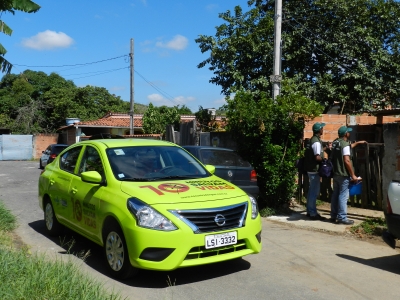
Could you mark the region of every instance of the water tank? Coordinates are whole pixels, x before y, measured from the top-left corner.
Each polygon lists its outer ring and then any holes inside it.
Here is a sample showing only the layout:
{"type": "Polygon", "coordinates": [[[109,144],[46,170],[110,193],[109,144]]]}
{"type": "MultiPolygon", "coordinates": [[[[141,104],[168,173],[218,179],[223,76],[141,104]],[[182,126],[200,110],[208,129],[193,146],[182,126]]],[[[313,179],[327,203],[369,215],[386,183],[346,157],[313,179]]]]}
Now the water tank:
{"type": "Polygon", "coordinates": [[[73,124],[76,123],[80,122],[80,119],[78,118],[66,118],[66,125],[68,126],[73,124]]]}

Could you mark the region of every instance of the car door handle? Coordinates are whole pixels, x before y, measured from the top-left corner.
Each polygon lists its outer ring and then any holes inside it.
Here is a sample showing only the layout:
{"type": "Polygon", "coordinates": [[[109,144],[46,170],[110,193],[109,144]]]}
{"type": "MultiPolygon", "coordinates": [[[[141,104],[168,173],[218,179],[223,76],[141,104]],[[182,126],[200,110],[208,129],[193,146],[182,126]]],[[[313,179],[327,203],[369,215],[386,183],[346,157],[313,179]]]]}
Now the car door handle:
{"type": "Polygon", "coordinates": [[[73,188],[71,189],[73,194],[76,194],[78,190],[79,189],[73,188]]]}
{"type": "Polygon", "coordinates": [[[56,180],[51,179],[50,181],[50,185],[54,185],[55,181],[56,180]]]}

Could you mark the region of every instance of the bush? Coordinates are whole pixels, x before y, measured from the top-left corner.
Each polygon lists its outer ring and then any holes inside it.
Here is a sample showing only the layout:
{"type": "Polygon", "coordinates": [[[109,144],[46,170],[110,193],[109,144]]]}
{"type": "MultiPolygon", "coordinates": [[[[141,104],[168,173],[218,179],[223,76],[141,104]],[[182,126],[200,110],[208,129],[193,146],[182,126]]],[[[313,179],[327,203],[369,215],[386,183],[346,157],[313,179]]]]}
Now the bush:
{"type": "Polygon", "coordinates": [[[228,128],[236,142],[239,154],[250,162],[256,170],[260,194],[258,200],[260,207],[281,208],[289,203],[296,190],[296,180],[297,170],[295,166],[301,152],[304,123],[302,118],[305,114],[312,115],[321,110],[320,106],[302,96],[292,93],[288,96],[278,97],[276,101],[262,93],[253,93],[242,91],[237,93],[233,99],[228,99],[227,112],[228,128]]]}

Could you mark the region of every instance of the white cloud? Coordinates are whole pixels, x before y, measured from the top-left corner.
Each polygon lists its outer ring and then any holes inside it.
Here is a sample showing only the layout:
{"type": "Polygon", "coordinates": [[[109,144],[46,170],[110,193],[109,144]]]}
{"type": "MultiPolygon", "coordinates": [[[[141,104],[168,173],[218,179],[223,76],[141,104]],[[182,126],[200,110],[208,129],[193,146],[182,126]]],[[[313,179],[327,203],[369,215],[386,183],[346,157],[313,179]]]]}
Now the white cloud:
{"type": "Polygon", "coordinates": [[[23,39],[22,44],[25,47],[37,50],[49,50],[59,48],[66,48],[70,46],[74,43],[74,40],[63,32],[58,32],[47,30],[38,34],[29,38],[23,39]]]}
{"type": "Polygon", "coordinates": [[[219,107],[228,103],[226,102],[225,98],[221,98],[219,99],[218,99],[212,102],[215,104],[219,107]]]}
{"type": "Polygon", "coordinates": [[[170,107],[178,105],[183,106],[181,105],[186,105],[190,102],[195,100],[195,98],[190,96],[188,97],[181,96],[175,97],[171,100],[166,98],[159,94],[152,94],[147,96],[147,99],[155,106],[161,106],[165,105],[170,107]]]}
{"type": "Polygon", "coordinates": [[[156,43],[156,46],[162,48],[166,48],[176,50],[182,50],[186,48],[188,44],[188,39],[185,37],[181,35],[175,35],[170,41],[164,42],[160,41],[156,43]]]}

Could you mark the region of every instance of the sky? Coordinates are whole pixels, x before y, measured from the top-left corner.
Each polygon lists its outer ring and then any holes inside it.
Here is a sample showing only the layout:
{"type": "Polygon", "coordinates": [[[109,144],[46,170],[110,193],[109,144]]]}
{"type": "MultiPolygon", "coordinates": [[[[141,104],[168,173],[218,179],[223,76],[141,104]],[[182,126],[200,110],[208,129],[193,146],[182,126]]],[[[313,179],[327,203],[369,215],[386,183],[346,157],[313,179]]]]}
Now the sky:
{"type": "Polygon", "coordinates": [[[236,5],[240,5],[244,11],[248,10],[247,0],[129,0],[109,1],[101,0],[91,1],[73,0],[65,1],[43,0],[33,0],[42,8],[36,13],[25,13],[17,10],[15,14],[3,13],[0,18],[13,30],[12,36],[2,35],[1,43],[7,50],[5,58],[14,65],[11,73],[17,74],[27,70],[42,71],[48,74],[55,72],[67,80],[71,80],[80,88],[88,85],[102,87],[129,103],[131,95],[130,62],[129,58],[131,39],[133,39],[134,91],[133,102],[147,105],[151,103],[156,106],[167,105],[167,106],[186,105],[195,113],[200,107],[217,109],[225,103],[220,87],[209,82],[213,74],[207,66],[200,69],[196,66],[208,57],[210,53],[202,54],[195,39],[202,35],[215,36],[217,26],[224,22],[217,15],[228,10],[233,11],[236,5]]]}

